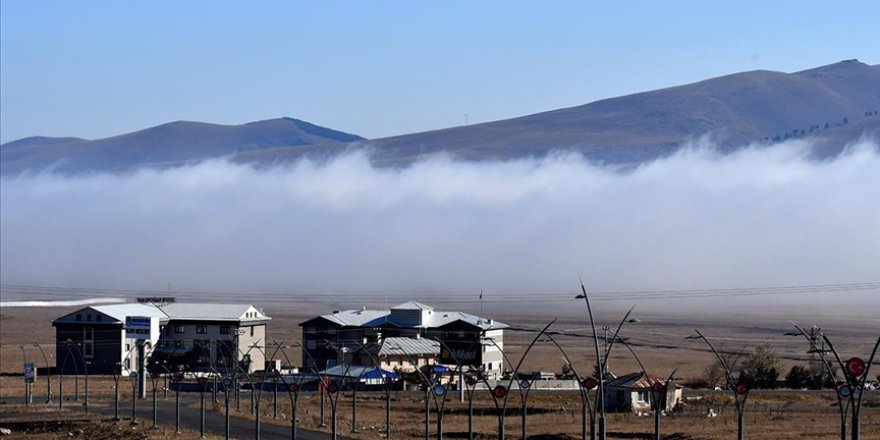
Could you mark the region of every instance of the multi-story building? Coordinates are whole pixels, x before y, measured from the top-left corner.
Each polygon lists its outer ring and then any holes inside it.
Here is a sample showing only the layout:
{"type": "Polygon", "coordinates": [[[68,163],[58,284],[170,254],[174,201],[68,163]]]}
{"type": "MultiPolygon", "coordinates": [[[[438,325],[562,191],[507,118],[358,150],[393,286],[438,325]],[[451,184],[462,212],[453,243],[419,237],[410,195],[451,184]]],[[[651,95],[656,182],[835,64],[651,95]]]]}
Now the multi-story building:
{"type": "MultiPolygon", "coordinates": [[[[507,325],[490,319],[455,311],[435,311],[432,307],[416,302],[407,302],[385,310],[369,310],[365,309],[338,311],[311,319],[300,324],[303,332],[303,365],[308,368],[325,369],[345,361],[347,353],[356,353],[364,349],[379,354],[378,362],[383,365],[407,362],[417,366],[424,363],[451,365],[460,364],[483,370],[489,379],[499,378],[504,370],[503,359],[503,330],[507,325]],[[393,343],[402,350],[396,350],[383,343],[391,338],[430,339],[437,342],[438,352],[431,354],[415,351],[419,358],[412,358],[406,343],[399,339],[393,343]],[[369,347],[384,347],[385,357],[381,348],[377,351],[369,347]]],[[[355,360],[359,356],[348,357],[355,360]]]]}
{"type": "MultiPolygon", "coordinates": [[[[167,315],[153,305],[145,304],[117,304],[113,305],[89,306],[75,311],[54,320],[52,324],[56,329],[56,369],[64,374],[87,373],[109,374],[119,367],[126,375],[131,369],[137,356],[134,350],[136,340],[126,336],[125,325],[127,317],[145,317],[158,319],[163,326],[168,320],[167,315]]],[[[150,353],[159,341],[159,334],[154,334],[144,341],[145,350],[150,353]]]]}
{"type": "Polygon", "coordinates": [[[235,361],[248,372],[264,369],[266,359],[266,329],[270,318],[250,304],[216,304],[172,303],[158,307],[169,317],[168,323],[162,328],[159,342],[151,357],[151,363],[164,362],[172,368],[181,366],[196,371],[208,371],[213,370],[224,371],[236,368],[235,361]]]}
{"type": "Polygon", "coordinates": [[[52,321],[56,331],[58,369],[66,374],[81,373],[109,373],[118,368],[126,375],[137,366],[137,340],[126,334],[125,325],[128,317],[143,317],[158,320],[157,331],[144,340],[144,350],[150,366],[169,370],[208,371],[212,370],[223,371],[240,367],[249,372],[264,368],[266,344],[266,328],[270,318],[251,305],[241,304],[169,303],[138,303],[86,307],[52,321]]]}

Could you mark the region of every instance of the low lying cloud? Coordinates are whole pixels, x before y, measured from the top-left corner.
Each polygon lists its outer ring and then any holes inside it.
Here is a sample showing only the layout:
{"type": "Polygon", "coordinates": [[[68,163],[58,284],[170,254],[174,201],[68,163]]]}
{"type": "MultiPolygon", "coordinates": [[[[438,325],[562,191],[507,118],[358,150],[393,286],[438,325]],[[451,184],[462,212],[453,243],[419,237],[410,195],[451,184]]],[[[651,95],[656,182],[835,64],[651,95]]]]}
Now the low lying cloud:
{"type": "MultiPolygon", "coordinates": [[[[350,154],[324,164],[306,160],[265,170],[219,161],[161,171],[147,170],[128,175],[101,174],[76,177],[42,174],[2,179],[0,228],[0,272],[4,283],[161,290],[170,282],[176,289],[238,291],[363,294],[366,299],[407,292],[420,299],[447,293],[530,293],[575,291],[579,275],[596,291],[687,289],[877,282],[880,258],[880,155],[876,144],[864,142],[831,161],[810,161],[803,143],[793,142],[766,148],[752,148],[722,156],[709,146],[698,146],[623,173],[589,163],[578,155],[557,155],[544,159],[489,163],[464,163],[442,158],[420,162],[404,169],[374,168],[365,154],[350,154]]],[[[875,292],[862,292],[859,300],[878,302],[875,292]]]]}
{"type": "Polygon", "coordinates": [[[89,299],[77,300],[44,300],[22,301],[0,301],[0,307],[64,307],[85,306],[120,303],[126,302],[126,299],[122,298],[87,298],[89,299]]]}

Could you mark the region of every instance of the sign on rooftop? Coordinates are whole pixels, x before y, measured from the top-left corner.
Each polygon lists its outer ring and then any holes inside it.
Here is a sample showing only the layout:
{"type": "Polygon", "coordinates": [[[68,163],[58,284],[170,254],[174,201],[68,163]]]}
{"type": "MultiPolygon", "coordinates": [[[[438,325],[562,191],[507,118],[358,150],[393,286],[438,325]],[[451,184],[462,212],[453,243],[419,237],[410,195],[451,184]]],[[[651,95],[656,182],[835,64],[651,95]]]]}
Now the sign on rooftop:
{"type": "Polygon", "coordinates": [[[162,304],[175,303],[175,297],[138,297],[136,302],[143,304],[162,304]]]}
{"type": "Polygon", "coordinates": [[[159,325],[158,318],[144,317],[136,316],[134,317],[130,316],[126,318],[125,329],[126,337],[132,339],[142,339],[149,340],[153,339],[153,335],[158,336],[158,329],[159,325]]]}

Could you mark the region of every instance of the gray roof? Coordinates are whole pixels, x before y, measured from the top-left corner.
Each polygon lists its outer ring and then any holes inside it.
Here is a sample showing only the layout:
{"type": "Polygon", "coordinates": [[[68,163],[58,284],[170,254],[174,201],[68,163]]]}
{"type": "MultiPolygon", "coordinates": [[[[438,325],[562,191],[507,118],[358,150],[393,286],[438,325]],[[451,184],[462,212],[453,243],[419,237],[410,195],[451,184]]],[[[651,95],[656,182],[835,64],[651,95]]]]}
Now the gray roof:
{"type": "Polygon", "coordinates": [[[434,310],[433,307],[417,302],[413,301],[409,301],[400,304],[396,306],[392,307],[392,309],[403,310],[434,310]]]}
{"type": "Polygon", "coordinates": [[[321,315],[322,318],[343,326],[347,326],[360,327],[377,320],[381,321],[374,325],[381,325],[386,320],[382,319],[389,315],[389,311],[385,310],[365,310],[360,309],[356,310],[347,310],[325,315],[321,315]]]}
{"type": "MultiPolygon", "coordinates": [[[[422,327],[429,328],[437,328],[459,320],[485,330],[508,328],[507,324],[470,314],[452,311],[447,312],[441,311],[435,311],[429,306],[416,302],[410,301],[394,307],[392,309],[408,309],[431,310],[422,327]]],[[[390,310],[376,310],[352,309],[323,315],[319,317],[341,326],[354,327],[377,327],[388,324],[400,327],[404,327],[392,319],[390,310]]]]}
{"type": "Polygon", "coordinates": [[[440,327],[456,321],[462,321],[471,325],[479,327],[485,330],[508,328],[507,324],[485,318],[461,312],[434,312],[428,319],[426,326],[430,328],[440,327]]]}
{"type": "Polygon", "coordinates": [[[421,339],[401,337],[390,337],[384,339],[378,353],[380,355],[411,355],[436,354],[440,354],[440,343],[434,340],[421,338],[421,339]]]}
{"type": "Polygon", "coordinates": [[[164,322],[170,319],[191,320],[208,320],[252,322],[262,322],[272,319],[249,304],[180,303],[175,303],[158,305],[154,304],[127,303],[86,307],[57,319],[53,322],[67,322],[64,320],[82,311],[91,309],[108,316],[119,322],[125,323],[126,317],[140,316],[160,318],[164,322]],[[245,317],[246,312],[254,313],[255,317],[245,317]]]}
{"type": "Polygon", "coordinates": [[[160,310],[153,306],[148,304],[132,303],[120,304],[96,306],[89,307],[120,322],[125,322],[127,317],[146,317],[167,319],[167,315],[160,310]]]}
{"type": "Polygon", "coordinates": [[[226,304],[204,303],[171,303],[160,306],[155,306],[166,313],[171,319],[190,320],[217,320],[252,321],[263,321],[271,319],[260,312],[250,304],[226,304]],[[253,317],[246,317],[245,314],[250,311],[257,314],[253,317]]]}
{"type": "Polygon", "coordinates": [[[647,389],[651,388],[654,383],[658,383],[665,384],[666,379],[655,376],[651,376],[645,377],[644,373],[640,372],[632,373],[604,382],[607,387],[618,388],[647,389]]]}

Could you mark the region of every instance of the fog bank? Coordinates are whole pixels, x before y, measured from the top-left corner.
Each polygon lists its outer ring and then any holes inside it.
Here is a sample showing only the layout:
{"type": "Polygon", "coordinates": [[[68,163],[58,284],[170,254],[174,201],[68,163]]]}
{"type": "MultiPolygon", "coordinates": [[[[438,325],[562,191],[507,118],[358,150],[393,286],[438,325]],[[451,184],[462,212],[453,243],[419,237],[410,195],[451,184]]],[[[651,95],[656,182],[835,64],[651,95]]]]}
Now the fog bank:
{"type": "MultiPolygon", "coordinates": [[[[0,274],[5,284],[163,290],[169,282],[177,289],[310,293],[362,294],[367,298],[411,292],[415,300],[448,293],[527,293],[575,291],[579,275],[596,291],[694,289],[876,282],[880,265],[880,155],[876,144],[863,142],[832,161],[811,161],[802,142],[790,142],[767,148],[749,148],[730,155],[718,155],[711,145],[697,145],[634,170],[619,172],[589,163],[578,155],[562,154],[544,159],[489,163],[465,163],[439,157],[401,169],[374,168],[364,153],[347,155],[326,163],[307,161],[265,169],[219,161],[161,171],[145,170],[126,175],[102,174],[68,177],[47,173],[4,178],[0,190],[0,274]]],[[[852,299],[880,304],[876,291],[846,295],[852,299]]],[[[801,295],[780,295],[774,301],[801,301],[801,295]]]]}

